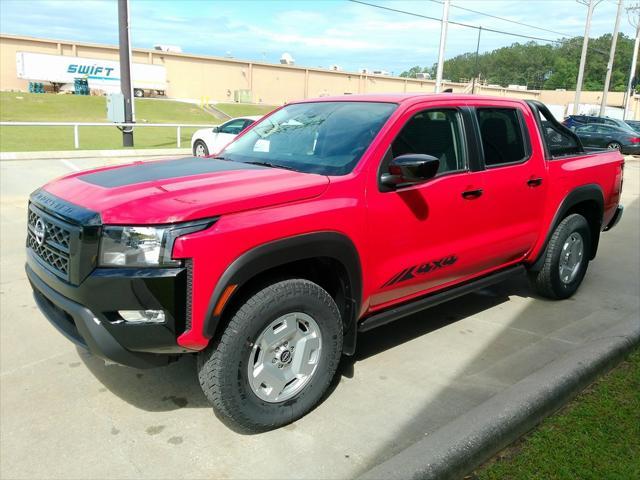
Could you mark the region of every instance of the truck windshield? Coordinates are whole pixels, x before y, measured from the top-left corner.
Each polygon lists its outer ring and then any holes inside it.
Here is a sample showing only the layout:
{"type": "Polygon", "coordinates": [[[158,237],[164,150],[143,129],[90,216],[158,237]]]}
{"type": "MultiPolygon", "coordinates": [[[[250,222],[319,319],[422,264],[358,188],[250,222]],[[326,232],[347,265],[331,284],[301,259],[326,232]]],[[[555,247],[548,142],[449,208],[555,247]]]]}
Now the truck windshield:
{"type": "Polygon", "coordinates": [[[227,147],[220,155],[222,159],[240,162],[263,164],[276,167],[281,167],[307,173],[314,173],[326,175],[344,175],[351,172],[371,142],[394,110],[398,104],[388,103],[343,101],[339,102],[319,102],[295,104],[286,106],[261,122],[248,132],[227,147]]]}

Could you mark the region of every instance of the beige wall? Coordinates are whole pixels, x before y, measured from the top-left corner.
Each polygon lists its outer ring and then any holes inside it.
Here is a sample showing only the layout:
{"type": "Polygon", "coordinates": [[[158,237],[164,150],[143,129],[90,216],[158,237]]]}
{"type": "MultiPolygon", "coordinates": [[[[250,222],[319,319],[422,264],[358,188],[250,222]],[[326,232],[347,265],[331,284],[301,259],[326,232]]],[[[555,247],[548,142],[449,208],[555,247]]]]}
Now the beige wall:
{"type": "MultiPolygon", "coordinates": [[[[167,97],[176,98],[195,99],[210,102],[233,102],[234,90],[251,90],[253,102],[278,105],[298,99],[332,95],[367,93],[434,93],[434,81],[382,76],[364,75],[355,73],[251,62],[217,57],[170,53],[144,49],[133,49],[133,62],[165,65],[167,75],[167,97]]],[[[17,78],[16,67],[16,52],[23,51],[114,60],[118,61],[118,49],[114,46],[90,44],[7,35],[0,35],[0,90],[26,90],[29,82],[17,78]]],[[[548,104],[565,105],[573,102],[574,92],[540,91],[525,91],[479,86],[475,89],[478,94],[540,100],[548,104]]],[[[599,103],[602,92],[582,92],[581,103],[599,103]]],[[[622,106],[623,94],[619,92],[610,92],[606,102],[611,106],[622,106]]],[[[469,93],[468,84],[448,83],[443,88],[453,88],[454,93],[469,93]]],[[[635,97],[632,108],[636,118],[640,118],[640,99],[635,97]]]]}

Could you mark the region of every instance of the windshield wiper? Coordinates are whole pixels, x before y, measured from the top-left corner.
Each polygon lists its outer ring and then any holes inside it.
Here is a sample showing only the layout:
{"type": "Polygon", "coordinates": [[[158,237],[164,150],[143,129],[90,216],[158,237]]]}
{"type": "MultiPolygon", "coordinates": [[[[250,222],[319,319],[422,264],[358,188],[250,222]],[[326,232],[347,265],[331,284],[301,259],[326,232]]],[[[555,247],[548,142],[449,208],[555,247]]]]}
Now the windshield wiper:
{"type": "Polygon", "coordinates": [[[272,163],[270,162],[258,161],[247,161],[241,163],[246,163],[255,165],[266,166],[272,168],[277,168],[294,171],[298,171],[297,170],[291,167],[272,163]]]}

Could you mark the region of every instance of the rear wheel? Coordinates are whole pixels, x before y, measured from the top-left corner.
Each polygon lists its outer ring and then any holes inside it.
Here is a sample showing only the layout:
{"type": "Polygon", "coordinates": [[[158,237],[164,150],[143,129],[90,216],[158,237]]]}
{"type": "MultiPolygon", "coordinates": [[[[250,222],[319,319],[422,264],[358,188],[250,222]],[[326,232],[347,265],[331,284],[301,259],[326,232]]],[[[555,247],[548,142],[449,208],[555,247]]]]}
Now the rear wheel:
{"type": "Polygon", "coordinates": [[[142,89],[134,89],[134,96],[138,98],[140,98],[144,97],[144,90],[142,89]]]}
{"type": "Polygon", "coordinates": [[[617,142],[610,142],[607,146],[608,149],[617,150],[621,150],[621,144],[617,142]]]}
{"type": "Polygon", "coordinates": [[[209,155],[209,152],[207,147],[205,143],[201,140],[197,140],[194,144],[193,148],[193,152],[194,156],[199,157],[204,157],[209,155]]]}
{"type": "Polygon", "coordinates": [[[290,279],[270,285],[249,298],[235,313],[218,342],[214,342],[198,356],[198,375],[203,391],[212,404],[216,413],[244,431],[257,432],[272,429],[289,423],[305,415],[321,400],[335,373],[342,351],[342,323],[337,306],[329,294],[315,283],[301,279],[290,279]]]}
{"type": "Polygon", "coordinates": [[[591,248],[591,234],[589,225],[585,218],[578,214],[571,214],[561,221],[553,233],[545,252],[544,264],[539,272],[529,272],[529,276],[532,286],[540,295],[553,299],[566,299],[575,293],[583,280],[587,270],[591,248]]]}

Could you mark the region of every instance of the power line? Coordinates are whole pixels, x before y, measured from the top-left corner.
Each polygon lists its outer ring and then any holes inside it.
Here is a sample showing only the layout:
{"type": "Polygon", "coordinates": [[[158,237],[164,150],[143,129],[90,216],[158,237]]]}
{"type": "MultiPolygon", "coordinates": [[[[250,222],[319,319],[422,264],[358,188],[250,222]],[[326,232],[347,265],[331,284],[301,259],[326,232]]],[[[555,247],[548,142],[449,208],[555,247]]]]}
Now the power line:
{"type": "MultiPolygon", "coordinates": [[[[384,6],[365,2],[360,0],[347,0],[351,2],[364,5],[388,11],[404,14],[435,21],[441,22],[440,18],[433,17],[416,13],[384,6]]],[[[553,43],[563,43],[566,41],[559,40],[555,40],[544,38],[510,32],[494,29],[482,27],[482,31],[497,33],[517,37],[553,43]]],[[[480,29],[480,26],[473,25],[450,20],[447,23],[467,28],[480,29]]]]}
{"type": "MultiPolygon", "coordinates": [[[[530,28],[557,34],[566,37],[570,37],[572,36],[565,33],[536,26],[510,19],[498,16],[475,10],[457,5],[451,3],[451,7],[481,15],[492,18],[511,23],[516,24],[530,28]]],[[[440,0],[428,0],[434,3],[442,4],[443,2],[440,0]]],[[[483,30],[485,29],[483,26],[483,30]]]]}

